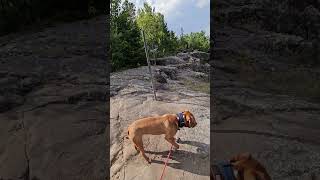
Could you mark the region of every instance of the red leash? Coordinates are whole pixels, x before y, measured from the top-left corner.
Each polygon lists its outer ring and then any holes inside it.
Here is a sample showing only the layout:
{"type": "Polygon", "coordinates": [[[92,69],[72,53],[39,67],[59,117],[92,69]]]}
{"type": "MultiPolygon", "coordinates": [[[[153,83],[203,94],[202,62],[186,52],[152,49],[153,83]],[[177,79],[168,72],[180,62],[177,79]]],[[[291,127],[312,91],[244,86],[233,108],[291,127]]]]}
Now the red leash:
{"type": "Polygon", "coordinates": [[[166,167],[169,159],[170,155],[171,154],[173,145],[172,144],[166,160],[165,165],[163,169],[162,174],[160,178],[160,180],[162,180],[165,170],[166,167]]]}

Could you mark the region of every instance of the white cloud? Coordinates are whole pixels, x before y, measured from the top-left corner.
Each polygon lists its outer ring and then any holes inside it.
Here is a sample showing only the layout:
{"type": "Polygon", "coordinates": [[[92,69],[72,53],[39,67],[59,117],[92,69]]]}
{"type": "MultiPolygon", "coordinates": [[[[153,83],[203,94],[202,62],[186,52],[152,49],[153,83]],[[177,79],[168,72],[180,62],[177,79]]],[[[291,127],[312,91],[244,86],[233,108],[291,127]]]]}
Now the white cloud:
{"type": "Polygon", "coordinates": [[[196,6],[199,8],[203,8],[207,6],[210,6],[210,0],[195,0],[196,2],[196,6]]]}
{"type": "Polygon", "coordinates": [[[161,13],[166,17],[169,17],[173,15],[177,15],[177,13],[176,11],[182,3],[184,3],[185,0],[131,0],[131,2],[135,3],[135,5],[139,8],[141,8],[142,7],[144,2],[146,2],[152,6],[153,7],[155,7],[155,10],[161,13]]]}
{"type": "Polygon", "coordinates": [[[166,15],[169,16],[178,9],[178,7],[185,1],[179,0],[158,0],[155,5],[156,9],[158,7],[159,12],[163,13],[166,17],[166,15]]]}
{"type": "Polygon", "coordinates": [[[128,1],[132,2],[139,8],[143,7],[144,2],[146,2],[152,6],[153,7],[155,7],[155,10],[161,13],[166,17],[168,18],[171,16],[180,15],[180,13],[177,13],[177,12],[183,4],[190,3],[194,3],[195,7],[199,8],[203,8],[207,6],[210,6],[210,0],[130,0],[128,1]]]}
{"type": "MultiPolygon", "coordinates": [[[[192,31],[196,31],[204,30],[208,36],[210,33],[210,26],[206,26],[207,22],[208,18],[201,17],[205,14],[201,13],[197,14],[197,12],[209,11],[210,5],[210,0],[128,0],[134,4],[138,9],[143,7],[144,1],[151,5],[152,8],[155,8],[156,11],[161,13],[164,15],[165,19],[168,24],[169,29],[174,30],[178,34],[180,34],[180,28],[183,27],[186,33],[192,31]],[[190,21],[196,21],[194,26],[190,21]],[[185,19],[184,15],[185,16],[190,19],[185,19]],[[195,26],[199,26],[199,30],[195,26]]],[[[208,15],[209,17],[209,12],[208,15]]]]}

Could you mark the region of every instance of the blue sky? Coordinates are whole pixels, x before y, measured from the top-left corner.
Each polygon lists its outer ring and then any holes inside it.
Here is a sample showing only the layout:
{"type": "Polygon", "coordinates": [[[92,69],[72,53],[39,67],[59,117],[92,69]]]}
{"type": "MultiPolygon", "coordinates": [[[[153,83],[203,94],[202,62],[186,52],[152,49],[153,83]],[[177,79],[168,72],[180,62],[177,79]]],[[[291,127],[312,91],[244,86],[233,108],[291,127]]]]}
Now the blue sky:
{"type": "Polygon", "coordinates": [[[136,7],[141,8],[144,2],[148,2],[153,7],[155,7],[155,10],[163,14],[170,30],[173,30],[177,35],[181,35],[181,27],[183,27],[184,33],[197,32],[203,30],[209,35],[210,33],[210,0],[128,0],[134,3],[136,7]]]}

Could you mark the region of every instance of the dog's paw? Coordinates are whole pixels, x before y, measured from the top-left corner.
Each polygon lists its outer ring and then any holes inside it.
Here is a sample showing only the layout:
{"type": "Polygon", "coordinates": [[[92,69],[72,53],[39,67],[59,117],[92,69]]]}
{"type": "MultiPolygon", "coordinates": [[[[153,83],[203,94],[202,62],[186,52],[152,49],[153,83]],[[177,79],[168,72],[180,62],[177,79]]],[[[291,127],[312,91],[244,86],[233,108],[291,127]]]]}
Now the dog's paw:
{"type": "Polygon", "coordinates": [[[182,142],[180,138],[179,138],[175,141],[178,143],[182,142]]]}
{"type": "Polygon", "coordinates": [[[135,155],[135,156],[140,154],[140,151],[134,151],[133,155],[135,155]]]}
{"type": "Polygon", "coordinates": [[[175,146],[173,148],[174,152],[175,151],[179,149],[179,145],[175,146]]]}

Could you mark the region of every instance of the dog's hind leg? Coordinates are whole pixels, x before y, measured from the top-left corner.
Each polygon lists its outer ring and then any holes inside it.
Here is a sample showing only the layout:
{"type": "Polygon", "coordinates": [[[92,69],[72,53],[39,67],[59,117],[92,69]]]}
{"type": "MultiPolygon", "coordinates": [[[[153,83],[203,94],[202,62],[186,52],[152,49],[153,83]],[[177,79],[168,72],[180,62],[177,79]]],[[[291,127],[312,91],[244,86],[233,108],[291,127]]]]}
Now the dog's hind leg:
{"type": "Polygon", "coordinates": [[[140,152],[140,153],[146,161],[150,164],[151,164],[151,160],[147,157],[144,150],[143,145],[142,137],[140,138],[133,138],[134,144],[135,142],[135,146],[140,152]]]}

